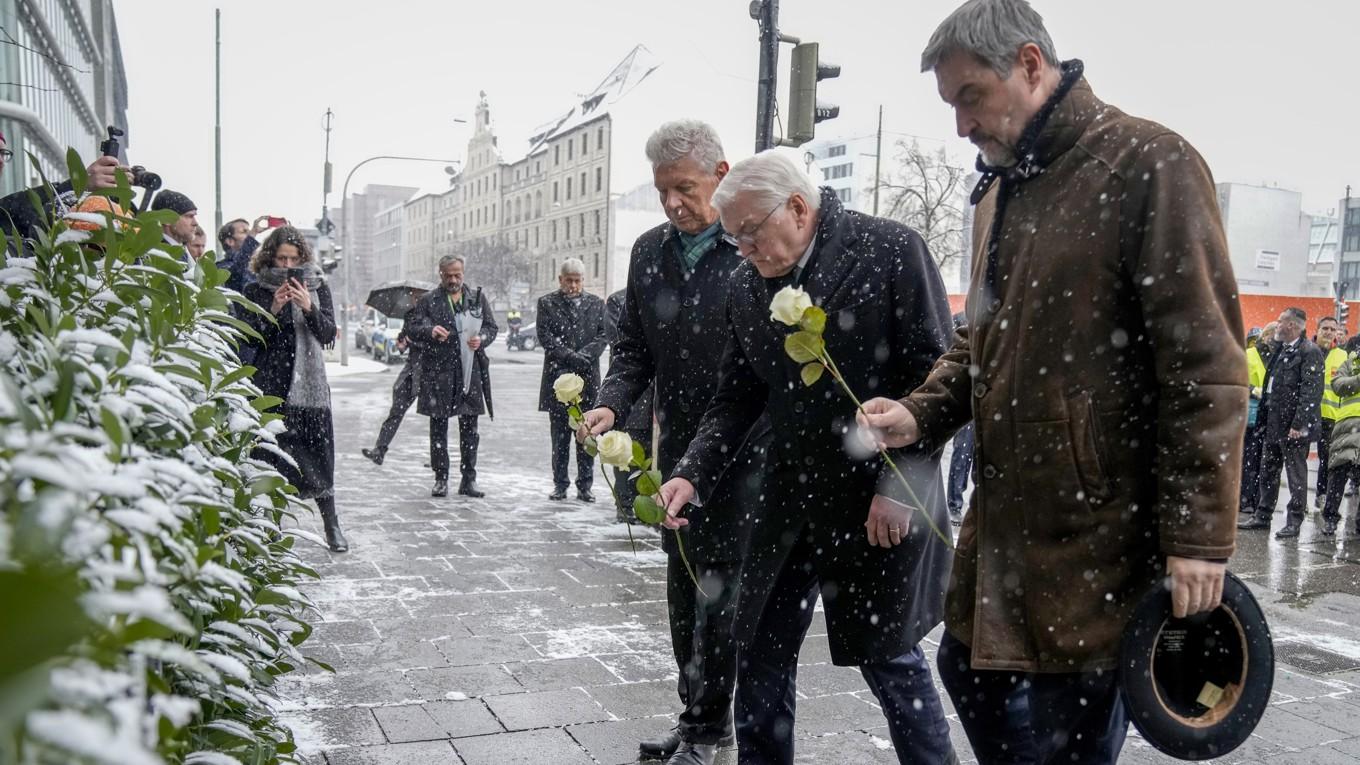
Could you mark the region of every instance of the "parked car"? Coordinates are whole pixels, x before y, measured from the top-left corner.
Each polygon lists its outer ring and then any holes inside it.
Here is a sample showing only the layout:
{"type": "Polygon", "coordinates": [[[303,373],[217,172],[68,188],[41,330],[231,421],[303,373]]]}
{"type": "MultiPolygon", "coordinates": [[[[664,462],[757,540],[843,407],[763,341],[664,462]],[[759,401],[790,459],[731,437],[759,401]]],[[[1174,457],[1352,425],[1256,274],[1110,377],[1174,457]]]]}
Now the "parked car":
{"type": "Polygon", "coordinates": [[[358,324],[355,336],[355,346],[358,351],[370,350],[372,346],[371,338],[375,327],[375,312],[370,309],[365,314],[358,324]]]}
{"type": "Polygon", "coordinates": [[[515,334],[506,336],[506,346],[508,350],[512,350],[532,351],[538,348],[538,344],[536,330],[536,323],[531,323],[523,326],[515,334]]]}
{"type": "Polygon", "coordinates": [[[373,353],[374,358],[388,364],[406,355],[406,348],[398,348],[397,341],[402,329],[403,319],[388,318],[385,326],[379,329],[372,334],[374,348],[373,353]]]}

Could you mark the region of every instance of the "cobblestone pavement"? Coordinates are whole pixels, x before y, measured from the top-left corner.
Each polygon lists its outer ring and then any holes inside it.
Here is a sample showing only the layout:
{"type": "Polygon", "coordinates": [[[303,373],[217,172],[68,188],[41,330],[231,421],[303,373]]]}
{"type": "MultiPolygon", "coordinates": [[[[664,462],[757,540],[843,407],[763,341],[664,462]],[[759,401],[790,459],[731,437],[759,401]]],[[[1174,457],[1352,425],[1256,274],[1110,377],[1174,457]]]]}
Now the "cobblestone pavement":
{"type": "MultiPolygon", "coordinates": [[[[667,730],[677,709],[665,605],[664,562],[654,531],[635,529],[636,553],[624,527],[614,524],[607,493],[599,480],[601,503],[549,502],[547,416],[535,410],[541,353],[507,353],[499,343],[492,350],[497,420],[483,422],[479,483],[487,498],[430,498],[425,419],[411,413],[381,468],[365,460],[357,450],[371,444],[387,408],[394,372],[361,360],[343,372],[332,367],[337,448],[338,505],[352,552],[335,556],[316,546],[303,553],[325,578],[303,589],[316,603],[320,621],[304,652],[334,666],[334,675],[315,668],[282,682],[283,714],[311,763],[334,765],[634,763],[638,738],[667,730]]],[[[1354,634],[1360,608],[1360,538],[1314,542],[1311,520],[1298,544],[1245,535],[1232,567],[1252,584],[1269,613],[1280,659],[1273,704],[1253,738],[1221,763],[1322,764],[1360,761],[1360,638],[1354,634]]],[[[799,656],[798,763],[896,763],[881,713],[856,670],[830,665],[823,621],[818,616],[799,656]]],[[[1132,732],[1122,762],[1169,763],[1132,732]]],[[[972,755],[950,707],[953,742],[966,763],[972,755]]],[[[938,629],[924,649],[933,658],[938,629]]],[[[735,763],[735,751],[726,751],[720,762],[735,763]]]]}

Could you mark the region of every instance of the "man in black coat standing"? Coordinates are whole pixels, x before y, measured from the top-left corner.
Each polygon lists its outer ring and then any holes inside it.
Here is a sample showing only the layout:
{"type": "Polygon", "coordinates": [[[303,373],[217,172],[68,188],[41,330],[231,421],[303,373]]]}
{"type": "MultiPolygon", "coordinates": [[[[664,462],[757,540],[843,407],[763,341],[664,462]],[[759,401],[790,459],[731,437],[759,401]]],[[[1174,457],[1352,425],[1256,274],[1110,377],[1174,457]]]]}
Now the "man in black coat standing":
{"type": "MultiPolygon", "coordinates": [[[[541,382],[539,410],[549,413],[551,435],[554,490],[548,497],[552,500],[565,500],[570,482],[569,467],[573,436],[565,406],[555,398],[553,387],[555,381],[561,374],[574,373],[583,378],[585,385],[582,395],[582,410],[594,403],[600,380],[599,360],[607,343],[605,328],[605,307],[603,299],[583,291],[584,265],[579,259],[569,258],[559,268],[559,289],[540,298],[537,304],[536,330],[539,342],[545,353],[541,382]]],[[[593,502],[593,459],[582,446],[576,445],[577,498],[586,502],[593,502]]]]}
{"type": "Polygon", "coordinates": [[[808,386],[784,348],[791,328],[772,319],[772,299],[785,287],[799,288],[827,314],[823,342],[849,388],[862,398],[919,386],[946,347],[952,324],[943,282],[921,236],[902,224],[845,210],[831,188],[818,191],[801,168],[781,153],[766,151],[734,165],[713,196],[723,224],[747,261],[731,278],[727,304],[728,339],[718,389],[695,437],[661,493],[671,527],[683,524],[691,501],[703,512],[731,459],[731,448],[763,411],[769,416],[774,435],[752,528],[737,625],[742,649],[735,706],[740,762],[792,764],[797,656],[819,596],[823,599],[831,658],[835,665],[857,666],[883,710],[900,763],[945,763],[952,759],[948,725],[918,641],[940,623],[951,557],[946,543],[919,513],[928,512],[936,529],[948,529],[938,455],[917,447],[895,451],[894,458],[926,507],[913,509],[897,478],[876,454],[860,449],[852,431],[857,407],[828,374],[808,386]]]}
{"type": "Polygon", "coordinates": [[[490,392],[489,363],[485,349],[496,337],[498,329],[489,301],[480,289],[473,289],[464,283],[464,258],[450,255],[440,259],[439,266],[441,289],[433,290],[418,302],[405,329],[411,340],[422,345],[418,379],[417,413],[430,417],[430,457],[436,481],[431,496],[446,497],[450,462],[448,454],[448,420],[458,417],[459,429],[461,482],[458,493],[470,497],[484,497],[476,482],[476,464],[479,441],[478,418],[485,413],[494,417],[490,392]]]}
{"type": "Polygon", "coordinates": [[[1238,528],[1245,530],[1268,530],[1279,498],[1281,466],[1285,470],[1290,492],[1285,526],[1275,534],[1277,538],[1297,538],[1307,506],[1307,460],[1308,444],[1321,429],[1320,410],[1325,358],[1320,348],[1304,336],[1307,315],[1301,308],[1291,307],[1283,311],[1277,323],[1273,353],[1267,365],[1265,384],[1257,415],[1259,422],[1264,422],[1263,447],[1258,480],[1258,500],[1254,514],[1238,523],[1238,528]]]}
{"type": "MultiPolygon", "coordinates": [[[[619,332],[597,409],[585,413],[585,428],[598,435],[619,425],[649,385],[655,385],[654,403],[659,432],[658,468],[669,477],[694,436],[718,386],[716,373],[728,335],[725,312],[727,285],[742,260],[735,247],[726,242],[711,197],[728,168],[718,136],[711,126],[692,119],[663,124],[648,140],[646,150],[667,222],[643,234],[633,247],[619,332]]],[[[703,590],[697,591],[680,557],[673,533],[663,533],[663,547],[668,554],[667,593],[673,649],[679,672],[678,691],[684,709],[673,732],[640,744],[641,755],[668,758],[677,765],[711,764],[720,745],[729,745],[733,737],[732,704],[738,657],[732,633],[748,519],[754,510],[761,455],[760,432],[748,439],[754,419],[733,431],[727,444],[737,467],[727,471],[701,509],[691,512],[683,540],[703,590]]]]}

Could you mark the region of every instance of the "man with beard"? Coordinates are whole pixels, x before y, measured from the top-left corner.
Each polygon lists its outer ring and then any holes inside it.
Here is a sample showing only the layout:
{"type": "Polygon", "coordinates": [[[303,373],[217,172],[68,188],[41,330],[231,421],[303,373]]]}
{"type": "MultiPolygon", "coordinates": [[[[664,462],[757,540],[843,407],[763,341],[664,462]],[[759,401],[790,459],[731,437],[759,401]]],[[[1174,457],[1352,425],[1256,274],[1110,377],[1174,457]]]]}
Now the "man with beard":
{"type": "Polygon", "coordinates": [[[495,338],[498,330],[489,301],[480,289],[471,289],[464,282],[465,261],[462,257],[449,255],[439,261],[440,289],[433,290],[420,300],[412,311],[405,333],[422,348],[418,378],[419,388],[417,412],[430,418],[430,456],[435,478],[432,496],[447,497],[449,472],[448,423],[450,418],[458,418],[461,481],[458,494],[476,498],[485,496],[476,484],[476,466],[479,442],[478,419],[481,414],[494,414],[491,406],[489,364],[485,349],[495,338]]]}
{"type": "Polygon", "coordinates": [[[684,525],[684,515],[704,514],[732,459],[732,447],[764,411],[770,419],[773,440],[753,516],[736,632],[742,645],[735,713],[741,762],[789,765],[794,761],[794,713],[798,654],[819,596],[823,600],[832,662],[858,668],[883,710],[900,763],[946,763],[953,758],[944,712],[918,641],[940,622],[949,554],[945,541],[929,528],[949,529],[937,450],[909,449],[893,456],[926,504],[915,509],[903,503],[896,476],[878,457],[847,442],[846,429],[854,424],[855,404],[828,375],[807,385],[784,347],[790,328],[772,319],[771,301],[785,286],[801,289],[826,314],[823,342],[849,388],[861,396],[917,385],[946,346],[951,320],[944,284],[921,236],[900,223],[847,211],[830,188],[817,189],[804,171],[782,153],[767,151],[737,163],[715,191],[713,203],[732,242],[747,260],[730,278],[725,321],[728,340],[717,389],[695,437],[661,491],[669,528],[684,525]]]}
{"type": "Polygon", "coordinates": [[[1155,586],[1169,586],[1175,617],[1216,609],[1221,598],[1226,559],[1231,555],[1247,396],[1240,307],[1211,174],[1194,147],[1162,125],[1128,116],[1096,98],[1078,60],[1060,61],[1041,18],[1024,0],[968,0],[937,28],[922,56],[922,70],[935,72],[940,97],[954,109],[958,133],[980,148],[974,239],[978,243],[967,304],[968,320],[923,386],[866,402],[863,420],[880,446],[939,445],[971,418],[979,479],[959,535],[937,667],[980,763],[1115,763],[1128,728],[1117,680],[1119,642],[1135,606],[1155,586]]]}
{"type": "MultiPolygon", "coordinates": [[[[644,391],[655,385],[654,405],[659,431],[658,468],[669,477],[693,437],[717,387],[716,371],[728,333],[724,313],[728,280],[742,261],[735,247],[723,240],[721,223],[709,200],[729,168],[719,138],[711,126],[693,119],[664,123],[647,141],[646,152],[667,222],[642,235],[634,245],[618,333],[597,408],[585,413],[583,428],[597,435],[624,424],[623,417],[635,410],[644,391]]],[[[755,501],[753,478],[758,474],[763,444],[759,434],[748,437],[755,416],[743,428],[733,430],[728,444],[737,467],[727,472],[702,508],[690,514],[691,525],[681,538],[702,587],[697,589],[681,559],[675,534],[662,534],[668,558],[667,592],[673,649],[679,672],[678,691],[684,710],[674,731],[639,746],[643,757],[667,757],[675,765],[707,765],[713,762],[718,748],[732,742],[732,700],[738,654],[731,633],[739,584],[746,522],[755,501]]]]}

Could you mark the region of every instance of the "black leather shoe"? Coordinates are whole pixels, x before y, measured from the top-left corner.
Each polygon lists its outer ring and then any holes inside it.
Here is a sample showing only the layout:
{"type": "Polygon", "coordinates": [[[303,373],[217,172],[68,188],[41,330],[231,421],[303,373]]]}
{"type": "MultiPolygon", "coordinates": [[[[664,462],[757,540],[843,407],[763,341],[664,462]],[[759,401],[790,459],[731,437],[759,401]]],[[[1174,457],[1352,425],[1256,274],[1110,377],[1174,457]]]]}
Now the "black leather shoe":
{"type": "Polygon", "coordinates": [[[567,496],[566,489],[562,488],[555,488],[553,492],[547,497],[551,500],[558,501],[566,500],[567,496]]]}
{"type": "Polygon", "coordinates": [[[1325,520],[1321,532],[1322,535],[1330,537],[1335,535],[1337,528],[1337,521],[1333,520],[1325,520]]]}
{"type": "Polygon", "coordinates": [[[1292,524],[1287,524],[1287,525],[1274,534],[1276,539],[1280,539],[1295,538],[1299,536],[1300,528],[1298,525],[1292,524]]]}
{"type": "Polygon", "coordinates": [[[475,498],[481,498],[485,496],[485,493],[479,490],[475,481],[470,481],[461,483],[458,494],[475,498]]]}
{"type": "Polygon", "coordinates": [[[377,465],[382,465],[384,461],[385,456],[384,452],[378,449],[372,449],[364,448],[360,450],[364,456],[373,462],[377,465]]]}
{"type": "Polygon", "coordinates": [[[684,743],[679,750],[666,761],[667,765],[711,765],[715,762],[718,746],[711,744],[684,743]]]}
{"type": "Polygon", "coordinates": [[[431,495],[433,497],[446,497],[448,493],[447,481],[439,480],[435,482],[431,495]]]}
{"type": "Polygon", "coordinates": [[[1262,517],[1252,514],[1242,519],[1236,527],[1240,530],[1270,530],[1271,522],[1269,517],[1262,517]]]}
{"type": "Polygon", "coordinates": [[[642,741],[639,745],[640,756],[645,759],[667,759],[678,750],[682,742],[677,726],[656,738],[642,741]]]}
{"type": "Polygon", "coordinates": [[[594,503],[596,500],[592,492],[588,489],[578,490],[577,495],[578,500],[589,503],[594,503]]]}

